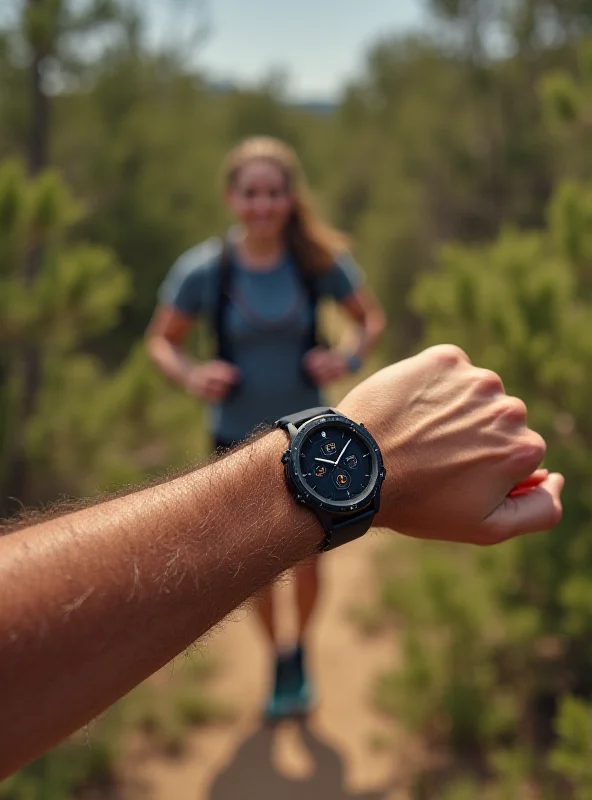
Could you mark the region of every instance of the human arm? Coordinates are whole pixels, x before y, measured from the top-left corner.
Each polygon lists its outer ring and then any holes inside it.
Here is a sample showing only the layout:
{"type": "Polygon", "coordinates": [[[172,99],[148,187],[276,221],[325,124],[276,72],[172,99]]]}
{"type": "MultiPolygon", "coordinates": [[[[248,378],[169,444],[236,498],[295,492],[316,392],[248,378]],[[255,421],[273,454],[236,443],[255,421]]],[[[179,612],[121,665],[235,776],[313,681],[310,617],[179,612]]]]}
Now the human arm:
{"type": "Polygon", "coordinates": [[[146,348],[148,355],[162,373],[174,383],[193,395],[214,402],[221,401],[240,378],[235,366],[219,359],[198,363],[183,351],[183,345],[190,330],[200,315],[210,316],[215,307],[219,284],[219,270],[222,244],[219,240],[211,239],[183,254],[171,268],[159,290],[159,302],[145,335],[146,348]]]}
{"type": "Polygon", "coordinates": [[[364,282],[363,275],[353,259],[347,253],[340,256],[329,273],[320,277],[319,282],[321,293],[333,297],[344,311],[351,323],[338,345],[330,348],[318,346],[305,355],[305,367],[317,385],[326,385],[339,379],[348,372],[355,371],[377,343],[385,329],[385,316],[382,306],[372,291],[364,282]]]}
{"type": "Polygon", "coordinates": [[[379,340],[385,330],[386,320],[383,308],[372,291],[367,286],[363,285],[353,291],[341,301],[341,306],[355,325],[355,342],[349,353],[361,361],[370,353],[379,340]]]}
{"type": "Polygon", "coordinates": [[[192,317],[171,306],[158,306],[146,333],[146,348],[148,355],[162,373],[172,381],[193,395],[214,402],[222,400],[240,379],[240,373],[236,366],[220,359],[215,359],[202,363],[196,363],[183,352],[182,345],[194,321],[192,317]]]}
{"type": "MultiPolygon", "coordinates": [[[[294,503],[285,485],[279,460],[288,440],[276,429],[212,464],[171,481],[23,529],[0,538],[0,670],[2,723],[0,727],[0,778],[30,760],[100,712],[180,652],[242,602],[289,567],[317,551],[325,534],[313,514],[294,503]]],[[[375,374],[348,394],[338,410],[367,426],[380,445],[387,470],[377,524],[418,537],[487,544],[500,542],[522,533],[550,528],[560,519],[561,476],[538,476],[531,491],[508,498],[512,489],[533,474],[544,454],[544,442],[526,426],[526,411],[521,401],[506,396],[497,375],[472,367],[455,347],[434,348],[375,374]]]]}
{"type": "Polygon", "coordinates": [[[360,286],[345,297],[340,304],[354,324],[354,341],[347,351],[341,344],[333,348],[317,347],[307,353],[305,357],[306,369],[318,385],[325,385],[337,380],[351,370],[351,357],[360,364],[379,340],[385,328],[385,317],[381,305],[368,287],[360,286]]]}
{"type": "Polygon", "coordinates": [[[222,459],[183,477],[0,537],[0,778],[33,758],[88,721],[183,650],[228,613],[282,571],[313,553],[322,541],[322,531],[311,514],[295,506],[285,490],[280,462],[286,436],[277,430],[222,459]]]}

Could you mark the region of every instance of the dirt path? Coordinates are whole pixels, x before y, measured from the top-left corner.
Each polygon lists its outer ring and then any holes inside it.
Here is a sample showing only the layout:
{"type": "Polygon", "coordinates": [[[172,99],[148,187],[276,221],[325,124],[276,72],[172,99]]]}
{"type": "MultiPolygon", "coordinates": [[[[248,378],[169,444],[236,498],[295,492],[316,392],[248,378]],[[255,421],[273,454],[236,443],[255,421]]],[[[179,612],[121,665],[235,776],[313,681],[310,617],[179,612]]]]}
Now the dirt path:
{"type": "MultiPolygon", "coordinates": [[[[154,759],[142,766],[139,777],[153,800],[345,800],[377,800],[406,797],[393,789],[393,748],[379,749],[373,742],[393,735],[392,726],[372,710],[368,697],[375,674],[394,661],[392,638],[366,637],[347,619],[348,607],[369,597],[372,584],[371,555],[381,544],[381,536],[375,534],[324,557],[324,590],[311,644],[311,664],[321,696],[321,706],[306,726],[288,723],[273,730],[259,724],[259,713],[267,686],[268,654],[252,612],[240,612],[212,639],[207,648],[220,655],[224,667],[212,690],[232,703],[237,712],[235,723],[192,733],[186,754],[179,760],[154,759]]],[[[291,588],[288,584],[279,591],[285,618],[291,588]]]]}

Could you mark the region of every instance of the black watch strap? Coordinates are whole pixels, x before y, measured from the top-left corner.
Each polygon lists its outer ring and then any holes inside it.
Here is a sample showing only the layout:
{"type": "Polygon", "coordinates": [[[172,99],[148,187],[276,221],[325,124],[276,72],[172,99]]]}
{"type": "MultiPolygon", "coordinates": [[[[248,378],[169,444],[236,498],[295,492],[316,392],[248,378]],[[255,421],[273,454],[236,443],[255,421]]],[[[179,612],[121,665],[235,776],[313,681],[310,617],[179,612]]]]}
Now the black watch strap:
{"type": "MultiPolygon", "coordinates": [[[[355,515],[341,519],[337,516],[324,512],[317,512],[314,508],[310,508],[319,518],[325,532],[325,536],[321,548],[321,552],[326,552],[356,539],[365,534],[371,526],[375,515],[378,510],[378,501],[376,500],[369,509],[367,508],[355,515]]],[[[338,414],[335,409],[328,407],[314,407],[279,419],[274,425],[287,431],[293,439],[295,429],[311,419],[325,415],[338,414]]]]}
{"type": "Polygon", "coordinates": [[[364,535],[371,526],[376,513],[375,507],[373,507],[369,510],[365,510],[353,517],[340,521],[336,521],[335,517],[331,518],[330,524],[326,527],[324,521],[321,519],[325,533],[325,537],[321,547],[321,551],[325,552],[352,541],[364,535]]]}
{"type": "Polygon", "coordinates": [[[283,417],[276,422],[277,426],[285,430],[291,425],[297,428],[297,427],[315,417],[321,416],[325,414],[333,414],[337,413],[334,409],[327,407],[316,407],[307,410],[283,417]]]}

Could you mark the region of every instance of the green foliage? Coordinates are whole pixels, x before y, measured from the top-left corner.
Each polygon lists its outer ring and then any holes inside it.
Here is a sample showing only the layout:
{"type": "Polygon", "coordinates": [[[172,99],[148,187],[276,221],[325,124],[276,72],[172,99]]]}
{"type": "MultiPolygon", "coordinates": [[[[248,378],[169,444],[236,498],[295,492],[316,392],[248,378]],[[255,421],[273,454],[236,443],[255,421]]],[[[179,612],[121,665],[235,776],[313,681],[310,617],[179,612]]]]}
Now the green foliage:
{"type": "Polygon", "coordinates": [[[497,577],[483,557],[483,568],[477,571],[472,555],[463,555],[446,547],[424,545],[420,559],[406,544],[403,554],[401,544],[396,544],[397,557],[385,579],[382,602],[384,608],[405,620],[404,643],[406,666],[402,673],[394,672],[382,678],[377,687],[376,700],[383,709],[402,716],[415,731],[424,733],[435,741],[446,740],[460,753],[467,756],[479,753],[487,742],[509,736],[517,721],[508,688],[497,686],[492,653],[498,653],[511,639],[532,637],[535,619],[524,610],[514,619],[510,630],[495,602],[497,577]],[[410,557],[418,558],[421,569],[410,573],[406,566],[410,557]]]}
{"type": "Polygon", "coordinates": [[[559,711],[556,724],[558,740],[551,754],[551,763],[556,772],[568,780],[574,789],[574,796],[579,800],[590,800],[592,796],[592,760],[590,756],[592,749],[592,710],[587,704],[568,696],[563,699],[559,711]]]}
{"type": "Polygon", "coordinates": [[[112,766],[117,750],[115,739],[86,745],[74,743],[62,746],[59,750],[48,753],[22,772],[14,775],[0,784],[0,799],[5,800],[36,800],[41,796],[46,800],[63,800],[88,785],[103,786],[112,780],[112,766]]]}
{"type": "Polygon", "coordinates": [[[180,397],[170,406],[166,401],[167,390],[147,363],[140,347],[135,348],[118,371],[109,374],[98,358],[81,349],[85,344],[113,329],[120,321],[122,303],[129,295],[129,277],[110,248],[72,240],[72,223],[80,218],[80,210],[56,173],[44,173],[34,180],[28,180],[19,164],[8,162],[0,167],[0,334],[5,372],[10,376],[1,393],[8,420],[2,451],[8,465],[11,436],[17,435],[22,377],[20,360],[25,347],[35,346],[41,361],[41,381],[34,415],[28,421],[25,436],[25,452],[31,475],[32,499],[46,500],[60,493],[86,494],[138,480],[159,470],[165,463],[184,463],[187,459],[187,445],[193,442],[195,455],[206,443],[192,404],[180,397]],[[23,282],[23,270],[30,241],[43,245],[43,261],[32,283],[23,282]],[[172,430],[196,430],[188,439],[169,437],[172,430]]]}
{"type": "Polygon", "coordinates": [[[541,86],[541,94],[552,118],[562,124],[575,122],[581,111],[582,97],[570,74],[564,71],[559,71],[546,77],[541,86]]]}
{"type": "Polygon", "coordinates": [[[559,797],[590,797],[590,719],[588,706],[569,696],[589,697],[592,686],[592,494],[592,430],[588,408],[592,391],[592,247],[590,241],[592,214],[592,183],[567,180],[558,186],[548,210],[546,228],[535,232],[507,226],[492,243],[484,245],[453,244],[443,247],[436,270],[418,280],[412,296],[413,307],[425,322],[425,344],[448,341],[461,345],[475,362],[495,370],[503,377],[507,392],[523,397],[529,408],[529,422],[548,442],[547,464],[565,474],[564,519],[556,532],[515,540],[493,550],[461,553],[455,548],[415,548],[407,555],[412,567],[398,555],[383,589],[382,606],[399,616],[405,627],[405,667],[384,677],[376,690],[378,702],[431,740],[447,744],[458,764],[483,761],[496,773],[499,796],[520,797],[520,787],[533,779],[546,788],[558,786],[559,797]],[[553,737],[554,718],[558,710],[556,744],[549,773],[543,752],[553,737]]]}
{"type": "Polygon", "coordinates": [[[478,793],[480,791],[476,782],[468,778],[464,778],[456,781],[450,786],[446,788],[442,796],[442,800],[474,800],[478,793]]]}
{"type": "Polygon", "coordinates": [[[213,721],[229,721],[233,719],[233,711],[227,704],[204,695],[197,695],[190,693],[186,693],[176,698],[175,708],[175,712],[182,724],[193,726],[197,726],[204,725],[213,721]]]}

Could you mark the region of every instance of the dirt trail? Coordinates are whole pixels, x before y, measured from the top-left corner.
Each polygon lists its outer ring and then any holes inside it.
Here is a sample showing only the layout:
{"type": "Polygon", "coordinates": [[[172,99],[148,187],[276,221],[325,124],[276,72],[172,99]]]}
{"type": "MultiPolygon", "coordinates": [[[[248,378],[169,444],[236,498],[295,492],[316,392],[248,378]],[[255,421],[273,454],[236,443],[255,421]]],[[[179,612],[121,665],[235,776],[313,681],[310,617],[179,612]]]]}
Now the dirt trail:
{"type": "MultiPolygon", "coordinates": [[[[374,676],[394,660],[392,637],[366,637],[348,619],[347,608],[370,597],[372,583],[371,556],[381,544],[382,536],[374,534],[323,557],[324,590],[310,647],[311,666],[321,697],[321,704],[307,725],[287,723],[273,730],[260,724],[259,715],[267,685],[269,667],[267,649],[252,612],[238,612],[208,644],[209,649],[220,656],[224,666],[212,690],[229,701],[237,711],[233,724],[208,728],[191,734],[186,754],[179,760],[151,759],[134,777],[150,790],[148,796],[154,800],[267,800],[379,800],[406,797],[393,787],[393,770],[396,765],[392,747],[380,749],[372,743],[393,735],[393,727],[371,708],[369,694],[374,676]]],[[[285,612],[291,588],[290,584],[280,588],[280,602],[285,612]]]]}

